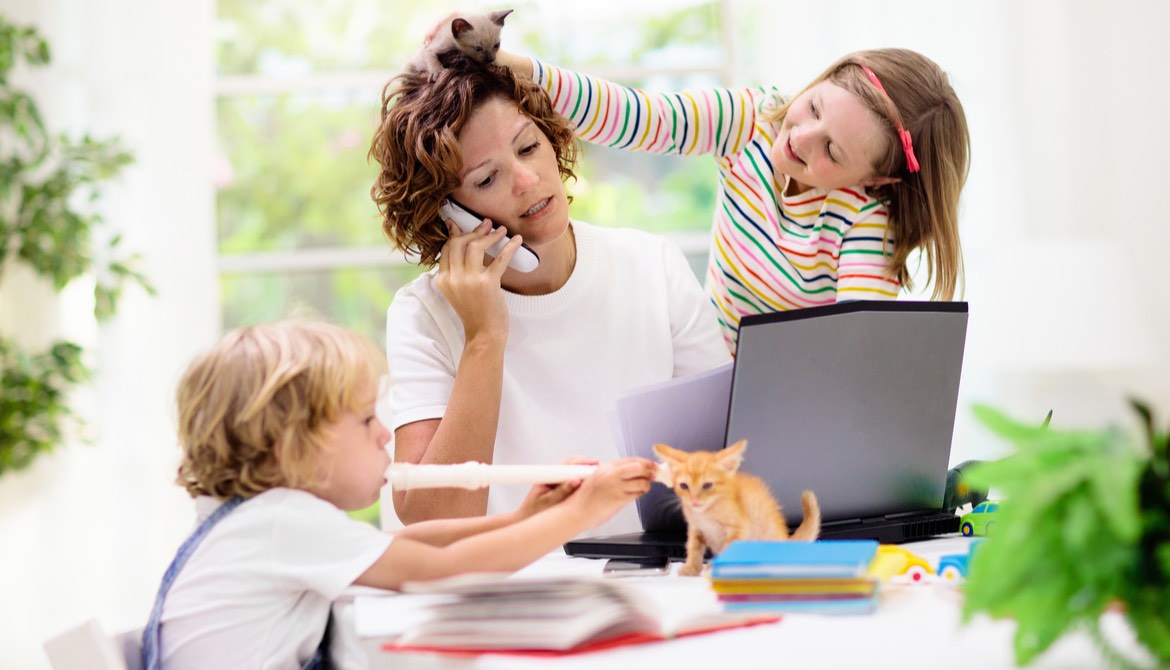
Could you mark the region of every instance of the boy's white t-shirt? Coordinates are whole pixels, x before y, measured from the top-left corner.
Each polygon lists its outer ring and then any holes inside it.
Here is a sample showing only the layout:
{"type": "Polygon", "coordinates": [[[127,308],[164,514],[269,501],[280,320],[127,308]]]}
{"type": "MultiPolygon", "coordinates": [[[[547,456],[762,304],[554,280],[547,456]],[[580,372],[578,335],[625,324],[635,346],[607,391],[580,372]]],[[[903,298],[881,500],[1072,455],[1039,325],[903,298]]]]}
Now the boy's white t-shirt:
{"type": "MultiPolygon", "coordinates": [[[[327,622],[332,602],[384,553],[393,537],[366,523],[350,519],[341,509],[302,490],[277,488],[252,497],[221,519],[203,540],[178,575],[164,603],[161,622],[161,659],[168,670],[191,668],[299,668],[316,652],[327,622]]],[[[195,502],[200,523],[222,503],[218,498],[201,497],[195,502]]]]}

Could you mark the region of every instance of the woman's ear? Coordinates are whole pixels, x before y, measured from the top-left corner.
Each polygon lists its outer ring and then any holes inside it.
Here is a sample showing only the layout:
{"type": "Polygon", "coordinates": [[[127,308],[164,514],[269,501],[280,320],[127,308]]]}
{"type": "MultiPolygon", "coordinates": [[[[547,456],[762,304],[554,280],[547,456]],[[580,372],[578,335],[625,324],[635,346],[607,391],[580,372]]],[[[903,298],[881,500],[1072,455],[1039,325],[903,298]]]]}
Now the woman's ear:
{"type": "Polygon", "coordinates": [[[860,185],[864,187],[874,187],[887,185],[897,183],[901,181],[901,178],[889,177],[872,177],[861,182],[860,185]]]}

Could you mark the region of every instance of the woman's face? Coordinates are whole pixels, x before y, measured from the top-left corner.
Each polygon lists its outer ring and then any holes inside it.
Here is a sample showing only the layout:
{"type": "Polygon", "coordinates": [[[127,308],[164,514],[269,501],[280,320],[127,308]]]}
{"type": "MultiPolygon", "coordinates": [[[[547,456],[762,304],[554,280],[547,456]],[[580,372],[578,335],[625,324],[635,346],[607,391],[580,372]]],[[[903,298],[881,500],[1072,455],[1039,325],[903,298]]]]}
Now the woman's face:
{"type": "Polygon", "coordinates": [[[455,199],[492,220],[493,225],[506,227],[510,234],[520,234],[528,245],[537,248],[551,243],[563,236],[568,228],[568,202],[554,149],[542,131],[510,101],[502,98],[493,98],[480,106],[472,115],[458,136],[463,162],[459,187],[452,193],[455,199]]]}
{"type": "Polygon", "coordinates": [[[823,81],[808,89],[792,101],[771,152],[774,173],[788,176],[805,186],[817,188],[840,188],[857,185],[869,185],[874,181],[873,166],[886,147],[887,140],[882,131],[878,117],[850,92],[829,81],[823,81]]]}

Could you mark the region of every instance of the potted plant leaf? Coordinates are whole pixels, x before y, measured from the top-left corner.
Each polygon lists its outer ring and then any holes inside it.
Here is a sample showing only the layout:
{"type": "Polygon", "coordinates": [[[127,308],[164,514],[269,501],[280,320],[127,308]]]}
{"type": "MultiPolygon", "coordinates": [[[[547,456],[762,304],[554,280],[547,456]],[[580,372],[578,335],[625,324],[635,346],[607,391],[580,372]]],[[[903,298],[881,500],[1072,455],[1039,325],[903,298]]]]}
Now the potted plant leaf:
{"type": "Polygon", "coordinates": [[[1017,662],[1026,665],[1068,631],[1084,628],[1115,667],[1135,667],[1152,660],[1159,667],[1170,666],[1170,435],[1156,431],[1152,414],[1146,404],[1132,402],[1145,428],[1144,442],[1113,426],[1097,430],[1065,431],[1019,423],[988,407],[976,407],[977,417],[995,433],[1014,444],[1016,451],[1006,458],[973,466],[968,476],[975,485],[995,488],[1003,499],[995,533],[972,555],[964,607],[964,620],[980,612],[1017,621],[1014,643],[1017,662]],[[1119,609],[1151,659],[1134,659],[1119,652],[1101,632],[1100,617],[1109,609],[1119,609]]]}
{"type": "MultiPolygon", "coordinates": [[[[134,257],[120,257],[120,237],[114,234],[105,242],[95,242],[93,233],[105,223],[94,207],[104,184],[133,160],[116,140],[101,140],[85,135],[78,139],[49,134],[34,98],[13,84],[12,73],[20,62],[30,67],[46,66],[51,59],[48,43],[34,28],[13,25],[0,14],[0,281],[14,263],[27,267],[58,290],[85,274],[94,277],[95,316],[101,320],[113,315],[124,286],[130,282],[153,292],[141,274],[133,268],[134,257]]],[[[51,450],[63,440],[63,429],[71,417],[67,392],[90,375],[80,345],[67,340],[56,340],[40,351],[27,351],[13,339],[0,332],[0,475],[27,467],[40,454],[51,450]]]]}

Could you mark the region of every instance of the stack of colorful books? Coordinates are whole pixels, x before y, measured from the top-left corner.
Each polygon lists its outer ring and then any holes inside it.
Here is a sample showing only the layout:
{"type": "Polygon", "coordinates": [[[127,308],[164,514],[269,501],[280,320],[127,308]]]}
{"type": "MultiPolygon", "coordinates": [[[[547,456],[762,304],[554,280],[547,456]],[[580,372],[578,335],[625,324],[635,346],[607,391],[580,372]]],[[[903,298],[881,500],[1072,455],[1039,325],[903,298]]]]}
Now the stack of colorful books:
{"type": "Polygon", "coordinates": [[[822,540],[815,542],[781,541],[736,541],[713,559],[711,575],[712,586],[725,611],[794,612],[809,612],[833,614],[870,613],[877,605],[879,579],[868,572],[878,547],[876,540],[822,540]]]}

